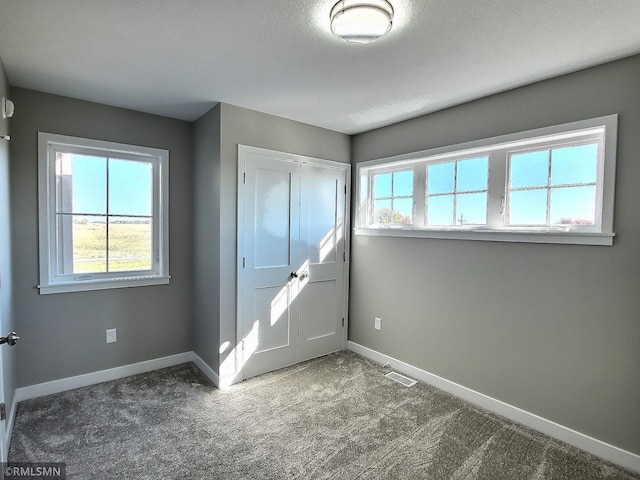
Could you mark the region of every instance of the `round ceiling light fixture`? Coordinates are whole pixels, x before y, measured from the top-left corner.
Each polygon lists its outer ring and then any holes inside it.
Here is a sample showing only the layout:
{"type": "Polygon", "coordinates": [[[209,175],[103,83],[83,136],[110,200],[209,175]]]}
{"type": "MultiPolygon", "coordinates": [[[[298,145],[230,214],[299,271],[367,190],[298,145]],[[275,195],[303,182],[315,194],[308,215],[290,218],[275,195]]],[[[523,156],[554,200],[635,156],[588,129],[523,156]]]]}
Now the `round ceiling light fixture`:
{"type": "Polygon", "coordinates": [[[368,0],[364,1],[352,0],[341,0],[336,3],[332,9],[330,15],[332,32],[338,37],[350,43],[368,43],[381,37],[390,31],[393,21],[394,11],[392,5],[386,0],[368,0]]]}

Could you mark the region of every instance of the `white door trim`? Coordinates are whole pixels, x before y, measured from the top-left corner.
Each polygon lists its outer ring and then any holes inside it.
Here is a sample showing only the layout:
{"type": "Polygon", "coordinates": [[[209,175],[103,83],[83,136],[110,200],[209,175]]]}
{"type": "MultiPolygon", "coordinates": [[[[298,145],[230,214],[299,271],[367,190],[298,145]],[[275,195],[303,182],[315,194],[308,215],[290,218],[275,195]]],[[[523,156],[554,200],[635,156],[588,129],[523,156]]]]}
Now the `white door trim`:
{"type": "Polygon", "coordinates": [[[237,215],[236,220],[237,232],[237,257],[236,266],[237,270],[236,299],[236,323],[235,374],[233,378],[233,383],[244,380],[242,337],[244,312],[244,305],[242,293],[245,285],[243,260],[245,256],[244,233],[244,224],[243,220],[245,211],[244,199],[245,195],[245,163],[242,158],[246,154],[255,154],[276,160],[294,163],[329,167],[344,171],[345,175],[345,210],[344,217],[345,221],[344,242],[345,259],[343,267],[344,279],[344,313],[345,325],[343,331],[343,348],[347,347],[348,325],[349,281],[351,214],[351,164],[307,156],[238,144],[237,157],[238,178],[237,191],[237,215]]]}

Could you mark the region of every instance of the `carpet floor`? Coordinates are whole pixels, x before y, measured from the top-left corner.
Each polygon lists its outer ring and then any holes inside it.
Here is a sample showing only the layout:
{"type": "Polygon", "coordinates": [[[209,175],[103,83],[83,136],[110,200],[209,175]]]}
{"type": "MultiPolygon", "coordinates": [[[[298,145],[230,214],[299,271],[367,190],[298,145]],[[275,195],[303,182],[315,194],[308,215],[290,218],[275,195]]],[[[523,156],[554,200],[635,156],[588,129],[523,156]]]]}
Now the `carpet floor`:
{"type": "Polygon", "coordinates": [[[248,380],[223,391],[215,389],[195,365],[190,363],[26,401],[19,404],[9,452],[9,462],[65,462],[68,479],[310,479],[551,480],[640,480],[639,476],[422,383],[408,388],[384,377],[387,369],[352,352],[341,352],[248,380]]]}

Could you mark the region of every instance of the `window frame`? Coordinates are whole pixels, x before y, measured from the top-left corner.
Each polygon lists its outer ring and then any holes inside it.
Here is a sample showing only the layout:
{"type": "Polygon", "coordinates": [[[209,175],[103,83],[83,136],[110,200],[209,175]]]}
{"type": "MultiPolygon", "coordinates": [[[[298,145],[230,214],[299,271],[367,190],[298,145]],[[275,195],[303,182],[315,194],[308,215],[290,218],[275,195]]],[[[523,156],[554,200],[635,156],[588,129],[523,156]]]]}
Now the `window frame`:
{"type": "Polygon", "coordinates": [[[38,166],[39,234],[39,265],[40,282],[38,286],[40,294],[48,294],[167,284],[170,282],[169,265],[169,150],[41,132],[38,132],[38,166]],[[152,266],[150,270],[136,271],[58,274],[57,210],[56,156],[57,152],[86,155],[147,163],[152,165],[153,192],[152,221],[152,266]]]}
{"type": "MultiPolygon", "coordinates": [[[[466,227],[476,228],[486,224],[457,224],[457,207],[461,196],[466,195],[482,193],[486,193],[487,198],[486,202],[487,218],[487,222],[489,213],[488,205],[489,199],[489,155],[466,155],[453,158],[440,159],[429,161],[424,165],[426,176],[424,191],[425,199],[425,218],[424,222],[427,229],[460,229],[466,227]],[[460,191],[458,187],[459,173],[458,175],[460,162],[472,160],[482,159],[487,158],[487,180],[485,189],[467,190],[460,191]],[[454,163],[454,170],[453,189],[451,192],[439,193],[429,193],[428,187],[429,181],[429,167],[433,165],[440,165],[454,163]],[[429,219],[429,202],[430,198],[445,196],[453,196],[453,222],[451,225],[441,224],[430,224],[429,219]]],[[[418,190],[421,194],[422,185],[418,185],[418,190]]]]}
{"type": "MultiPolygon", "coordinates": [[[[404,195],[395,195],[394,178],[396,173],[401,173],[412,170],[409,168],[405,169],[382,169],[378,170],[369,178],[368,191],[374,193],[375,177],[378,175],[391,174],[391,183],[390,187],[391,191],[391,196],[387,197],[372,197],[370,202],[368,215],[375,219],[375,202],[381,200],[389,200],[391,205],[392,210],[396,200],[405,200],[413,197],[412,196],[404,195]]],[[[387,225],[396,225],[401,226],[406,224],[394,222],[387,225]]],[[[415,216],[414,211],[411,217],[415,216]]],[[[383,224],[373,224],[378,226],[383,224]]],[[[415,176],[414,178],[414,185],[415,183],[415,176]]],[[[415,203],[414,208],[415,210],[415,203]]]]}
{"type": "Polygon", "coordinates": [[[489,138],[363,162],[356,165],[356,178],[355,235],[389,236],[518,242],[599,245],[613,245],[613,220],[618,114],[604,116],[489,138]],[[593,143],[594,138],[599,142],[596,193],[596,225],[511,226],[507,225],[510,188],[510,155],[521,151],[542,150],[546,147],[555,148],[563,144],[593,143]],[[481,156],[489,156],[488,205],[486,225],[453,226],[426,226],[426,170],[429,163],[453,162],[481,156]],[[370,203],[371,185],[369,181],[366,191],[362,189],[363,183],[379,171],[405,170],[414,167],[414,216],[412,224],[373,225],[368,223],[366,204],[370,203]]]}

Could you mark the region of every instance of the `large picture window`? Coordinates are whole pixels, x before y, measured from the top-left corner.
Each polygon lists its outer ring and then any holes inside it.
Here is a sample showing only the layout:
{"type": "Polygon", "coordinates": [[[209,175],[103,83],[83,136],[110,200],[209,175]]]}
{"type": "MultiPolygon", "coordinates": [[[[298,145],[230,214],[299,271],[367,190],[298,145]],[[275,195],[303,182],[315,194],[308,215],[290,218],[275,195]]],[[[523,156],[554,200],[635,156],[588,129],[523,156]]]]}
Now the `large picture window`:
{"type": "Polygon", "coordinates": [[[617,115],[588,120],[362,163],[358,165],[357,183],[359,203],[356,213],[355,234],[407,236],[480,240],[609,245],[613,243],[613,206],[616,151],[617,115]]]}
{"type": "Polygon", "coordinates": [[[40,274],[40,293],[50,293],[159,284],[168,282],[168,151],[44,133],[39,133],[40,274]]]}

